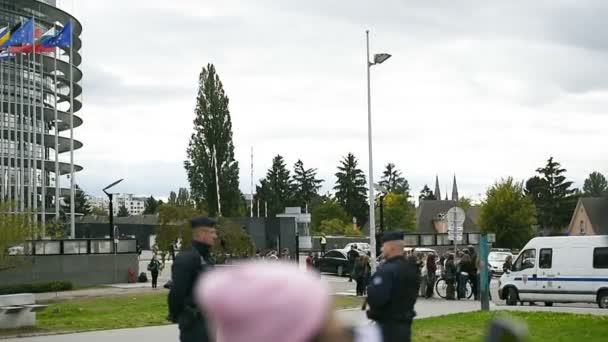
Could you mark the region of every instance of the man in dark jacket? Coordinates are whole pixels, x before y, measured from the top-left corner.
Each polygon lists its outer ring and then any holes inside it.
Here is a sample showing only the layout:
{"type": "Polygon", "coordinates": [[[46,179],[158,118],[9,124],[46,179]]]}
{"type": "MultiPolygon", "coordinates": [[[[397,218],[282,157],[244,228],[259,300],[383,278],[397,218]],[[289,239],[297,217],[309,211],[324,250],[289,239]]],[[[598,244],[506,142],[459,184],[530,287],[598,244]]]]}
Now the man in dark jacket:
{"type": "Polygon", "coordinates": [[[177,255],[172,267],[172,283],[168,298],[169,310],[169,319],[173,322],[178,324],[180,331],[180,342],[205,342],[210,341],[205,318],[195,304],[193,296],[193,288],[201,274],[211,269],[215,263],[210,253],[210,249],[214,245],[217,238],[217,232],[215,226],[215,221],[205,217],[199,217],[191,220],[193,236],[192,247],[177,255]]]}
{"type": "Polygon", "coordinates": [[[384,342],[408,342],[411,338],[411,325],[415,314],[414,307],[417,297],[417,291],[419,282],[416,264],[405,259],[403,255],[404,242],[402,233],[394,232],[386,232],[383,238],[383,254],[386,259],[385,263],[372,277],[368,290],[368,302],[369,306],[368,317],[380,325],[384,342]]]}

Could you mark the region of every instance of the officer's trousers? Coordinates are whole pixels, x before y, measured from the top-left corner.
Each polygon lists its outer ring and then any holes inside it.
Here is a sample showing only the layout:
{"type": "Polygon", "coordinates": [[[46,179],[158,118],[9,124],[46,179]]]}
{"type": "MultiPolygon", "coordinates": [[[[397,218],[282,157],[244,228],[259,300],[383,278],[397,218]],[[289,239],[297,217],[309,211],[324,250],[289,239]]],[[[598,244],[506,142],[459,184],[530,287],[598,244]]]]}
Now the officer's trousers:
{"type": "Polygon", "coordinates": [[[410,321],[408,322],[394,322],[380,323],[380,325],[383,337],[383,342],[411,342],[411,326],[412,322],[410,321]]]}
{"type": "Polygon", "coordinates": [[[208,342],[212,341],[208,334],[207,328],[205,323],[201,321],[197,321],[196,323],[192,324],[185,325],[181,324],[179,325],[180,335],[180,342],[208,342]]]}

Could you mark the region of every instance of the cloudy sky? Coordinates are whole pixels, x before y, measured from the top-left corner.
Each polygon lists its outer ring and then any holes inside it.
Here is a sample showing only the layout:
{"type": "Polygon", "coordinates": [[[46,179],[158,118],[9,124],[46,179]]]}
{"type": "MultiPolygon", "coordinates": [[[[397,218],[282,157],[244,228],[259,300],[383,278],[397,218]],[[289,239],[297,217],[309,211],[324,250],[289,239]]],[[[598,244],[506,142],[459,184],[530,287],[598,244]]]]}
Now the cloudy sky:
{"type": "Polygon", "coordinates": [[[59,6],[76,15],[84,26],[84,107],[81,113],[85,123],[75,134],[86,145],[75,157],[86,168],[76,179],[88,193],[101,194],[101,188],[118,178],[126,178],[116,191],[160,196],[187,184],[183,163],[192,125],[198,75],[203,65],[214,62],[229,96],[237,158],[241,169],[241,190],[250,192],[250,147],[255,150],[254,179],[262,178],[276,153],[284,156],[290,166],[300,157],[306,166],[318,168],[326,192],[333,187],[335,169],[341,157],[352,151],[367,174],[367,124],[365,76],[365,29],[371,29],[371,52],[388,52],[394,56],[384,64],[372,68],[372,92],[375,175],[389,162],[397,163],[417,194],[425,183],[432,187],[437,173],[444,193],[456,173],[461,195],[477,198],[496,180],[509,175],[524,180],[551,155],[561,162],[578,186],[594,170],[608,173],[608,34],[603,23],[608,14],[607,1],[408,1],[310,0],[306,1],[236,0],[145,0],[62,0],[59,6]]]}

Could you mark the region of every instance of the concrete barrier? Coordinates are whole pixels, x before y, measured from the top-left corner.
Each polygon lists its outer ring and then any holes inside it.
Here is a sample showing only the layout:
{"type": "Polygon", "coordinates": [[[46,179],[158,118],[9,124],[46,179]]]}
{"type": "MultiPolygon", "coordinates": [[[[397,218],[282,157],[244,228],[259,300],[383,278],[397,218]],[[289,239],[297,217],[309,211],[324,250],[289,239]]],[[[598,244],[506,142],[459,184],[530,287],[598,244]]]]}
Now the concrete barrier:
{"type": "Polygon", "coordinates": [[[46,309],[46,305],[39,305],[35,304],[35,298],[33,294],[14,294],[10,295],[0,295],[0,329],[13,329],[23,327],[36,326],[36,312],[46,309]]]}

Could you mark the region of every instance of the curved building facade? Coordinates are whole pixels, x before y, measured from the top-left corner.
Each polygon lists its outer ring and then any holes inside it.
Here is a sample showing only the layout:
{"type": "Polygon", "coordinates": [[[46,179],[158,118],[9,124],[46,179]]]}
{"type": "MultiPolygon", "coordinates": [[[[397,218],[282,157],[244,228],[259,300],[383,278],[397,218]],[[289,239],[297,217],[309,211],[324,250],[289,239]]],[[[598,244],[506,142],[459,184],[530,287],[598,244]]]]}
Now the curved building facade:
{"type": "Polygon", "coordinates": [[[55,6],[55,0],[0,0],[0,28],[7,26],[12,27],[18,23],[34,18],[37,35],[54,28],[58,31],[71,20],[73,29],[71,48],[56,49],[57,53],[37,53],[17,54],[13,57],[0,61],[0,201],[10,206],[10,212],[35,212],[34,219],[43,222],[54,217],[59,218],[59,199],[63,198],[66,204],[73,203],[74,189],[74,174],[83,168],[73,163],[73,151],[81,147],[81,143],[73,139],[74,129],[83,124],[77,113],[82,107],[80,99],[82,73],[79,68],[81,61],[80,52],[82,27],[78,20],[55,6]]]}

